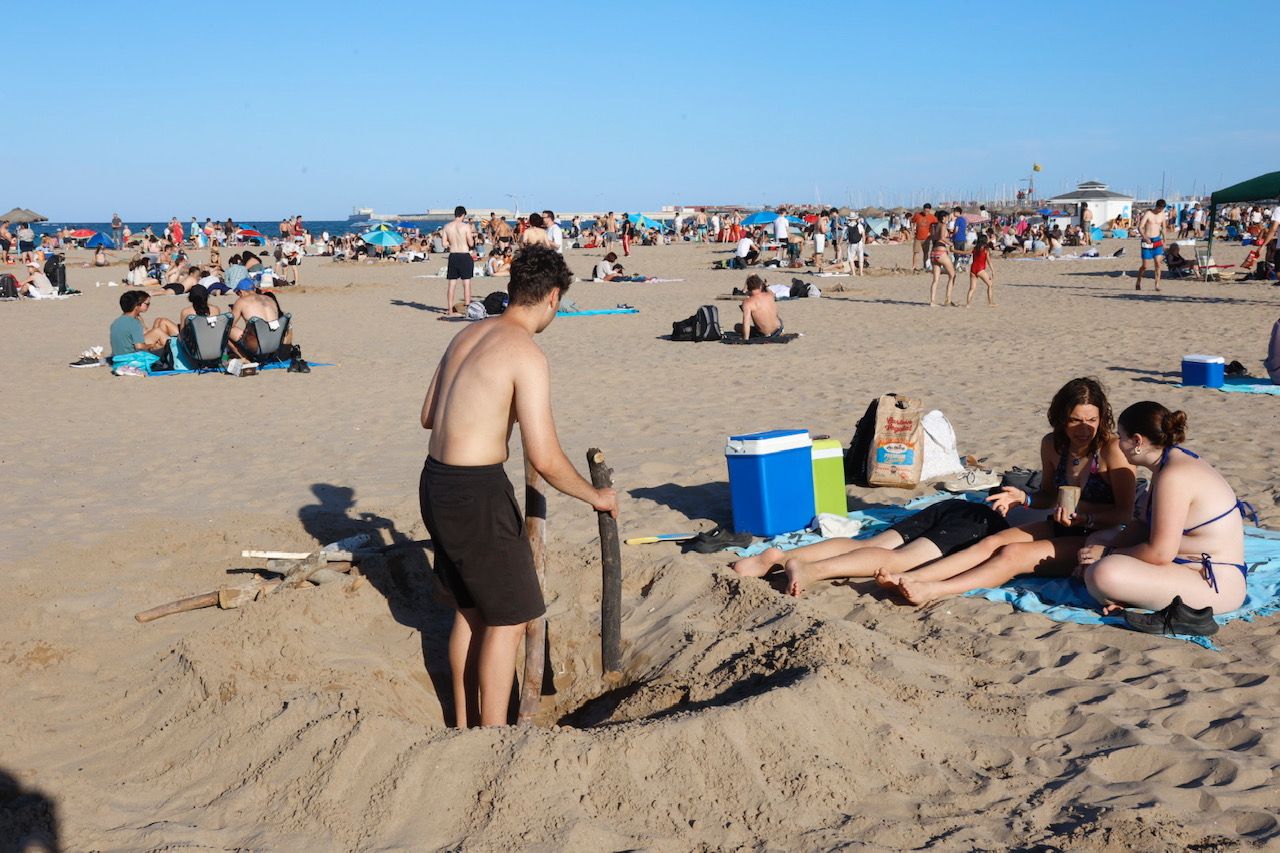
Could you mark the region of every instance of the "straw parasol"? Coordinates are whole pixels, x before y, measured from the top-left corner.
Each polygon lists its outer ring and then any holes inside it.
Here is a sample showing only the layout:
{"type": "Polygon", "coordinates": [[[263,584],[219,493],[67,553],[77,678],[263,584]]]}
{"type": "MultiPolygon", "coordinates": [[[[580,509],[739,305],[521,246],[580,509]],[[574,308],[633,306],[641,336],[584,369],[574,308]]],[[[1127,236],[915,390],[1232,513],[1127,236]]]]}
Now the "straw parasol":
{"type": "Polygon", "coordinates": [[[5,214],[0,214],[0,220],[6,220],[13,223],[26,224],[48,221],[47,217],[28,209],[16,207],[5,214]]]}

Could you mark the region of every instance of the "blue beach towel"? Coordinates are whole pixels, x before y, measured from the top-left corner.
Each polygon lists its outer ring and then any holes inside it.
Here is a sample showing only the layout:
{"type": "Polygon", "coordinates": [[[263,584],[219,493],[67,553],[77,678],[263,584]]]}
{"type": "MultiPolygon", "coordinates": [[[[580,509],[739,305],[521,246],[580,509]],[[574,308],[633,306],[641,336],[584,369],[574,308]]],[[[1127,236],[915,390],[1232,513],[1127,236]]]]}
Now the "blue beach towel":
{"type": "MultiPolygon", "coordinates": [[[[221,373],[220,369],[176,369],[164,371],[152,371],[148,375],[154,377],[162,377],[193,374],[198,373],[221,373]]],[[[282,362],[278,361],[258,366],[259,372],[270,370],[286,370],[289,366],[289,362],[282,362]]],[[[313,368],[336,366],[332,363],[312,362],[308,360],[308,365],[313,368]]]]}
{"type": "Polygon", "coordinates": [[[571,312],[567,312],[561,311],[556,314],[557,317],[574,317],[625,314],[637,314],[640,310],[633,308],[615,308],[613,309],[606,309],[586,310],[571,312]]]}
{"type": "MultiPolygon", "coordinates": [[[[1011,604],[1017,610],[1043,615],[1055,621],[1091,625],[1125,625],[1121,616],[1101,616],[1097,605],[1080,581],[1069,578],[1041,578],[1023,575],[998,588],[973,590],[965,595],[1011,604]]],[[[1245,561],[1249,567],[1246,600],[1240,609],[1214,617],[1220,625],[1239,619],[1250,621],[1280,612],[1280,531],[1245,527],[1245,561]]],[[[914,499],[904,506],[875,506],[849,513],[850,518],[862,521],[864,526],[858,538],[866,538],[931,504],[957,497],[980,503],[987,497],[983,492],[970,492],[962,495],[938,494],[914,499]]],[[[804,530],[781,535],[767,541],[735,550],[741,557],[752,556],[772,547],[788,550],[821,541],[822,537],[810,531],[804,530]]],[[[1208,649],[1217,649],[1208,638],[1178,635],[1182,639],[1198,644],[1208,649]]]]}
{"type": "Polygon", "coordinates": [[[1272,384],[1269,379],[1263,378],[1233,376],[1225,378],[1224,384],[1219,390],[1230,393],[1238,393],[1271,395],[1280,396],[1280,385],[1272,384]]]}

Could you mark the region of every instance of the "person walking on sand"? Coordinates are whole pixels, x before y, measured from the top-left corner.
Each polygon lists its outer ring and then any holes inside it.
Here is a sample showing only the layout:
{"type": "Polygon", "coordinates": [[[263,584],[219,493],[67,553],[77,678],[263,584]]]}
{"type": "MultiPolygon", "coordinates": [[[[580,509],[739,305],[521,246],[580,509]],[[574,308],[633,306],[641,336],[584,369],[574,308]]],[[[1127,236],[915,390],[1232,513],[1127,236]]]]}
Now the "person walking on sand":
{"type": "Polygon", "coordinates": [[[931,250],[930,239],[933,225],[938,221],[933,213],[931,204],[925,203],[921,210],[913,214],[910,221],[913,229],[912,254],[912,273],[927,268],[931,250]],[[918,266],[917,257],[923,260],[923,266],[918,266]]]}
{"type": "Polygon", "coordinates": [[[994,273],[990,263],[990,248],[987,236],[983,234],[979,236],[972,252],[972,262],[970,268],[970,283],[965,304],[966,308],[971,306],[979,281],[983,282],[986,286],[988,304],[993,307],[997,304],[994,299],[994,273]]]}
{"type": "Polygon", "coordinates": [[[1141,264],[1137,274],[1136,290],[1141,290],[1143,277],[1150,261],[1153,267],[1154,291],[1160,292],[1160,260],[1164,253],[1164,236],[1167,220],[1165,213],[1166,200],[1158,199],[1154,209],[1145,211],[1139,221],[1141,264]]]}
{"type": "Polygon", "coordinates": [[[457,727],[506,725],[517,649],[525,633],[525,624],[545,613],[545,604],[513,491],[504,471],[512,425],[518,422],[525,454],[533,468],[553,487],[617,518],[617,498],[613,489],[596,489],[577,472],[561,448],[553,420],[548,359],[533,338],[551,324],[573,277],[562,256],[547,245],[522,248],[512,261],[508,307],[500,316],[471,324],[452,339],[439,363],[425,396],[420,422],[432,434],[419,485],[420,510],[434,547],[434,572],[453,597],[456,609],[448,650],[457,727]]]}
{"type": "Polygon", "coordinates": [[[930,246],[930,259],[932,263],[932,273],[929,302],[929,307],[934,307],[937,287],[941,274],[945,273],[947,277],[945,296],[942,305],[956,306],[952,301],[952,291],[957,276],[952,258],[951,247],[948,232],[949,212],[943,210],[931,227],[929,242],[930,246]]]}
{"type": "Polygon", "coordinates": [[[474,272],[474,261],[472,250],[476,243],[476,235],[474,229],[465,219],[467,212],[464,206],[455,206],[454,219],[443,227],[442,234],[444,243],[448,256],[446,277],[448,282],[446,312],[440,319],[463,316],[454,310],[454,301],[456,282],[461,280],[463,288],[463,301],[469,305],[471,300],[471,282],[474,272]]]}

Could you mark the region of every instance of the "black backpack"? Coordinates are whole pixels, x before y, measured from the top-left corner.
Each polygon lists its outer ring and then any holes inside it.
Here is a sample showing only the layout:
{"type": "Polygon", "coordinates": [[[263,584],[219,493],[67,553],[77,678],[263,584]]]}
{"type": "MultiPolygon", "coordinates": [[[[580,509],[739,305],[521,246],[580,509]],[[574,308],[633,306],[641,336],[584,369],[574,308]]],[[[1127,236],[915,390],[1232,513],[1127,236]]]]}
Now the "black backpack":
{"type": "Polygon", "coordinates": [[[849,448],[845,451],[844,458],[845,479],[847,483],[863,487],[868,486],[870,448],[874,438],[879,398],[877,397],[872,400],[861,419],[857,423],[849,448]]]}
{"type": "Polygon", "coordinates": [[[702,305],[695,314],[684,320],[672,323],[672,341],[696,342],[721,340],[722,336],[719,322],[718,309],[712,305],[702,305]]]}
{"type": "Polygon", "coordinates": [[[61,255],[53,254],[48,257],[44,266],[43,271],[46,276],[59,294],[67,294],[66,272],[62,257],[61,255]]]}
{"type": "Polygon", "coordinates": [[[509,296],[506,292],[500,291],[490,292],[484,299],[483,303],[486,313],[490,316],[495,316],[503,313],[506,309],[509,303],[509,296]]]}
{"type": "Polygon", "coordinates": [[[719,341],[722,337],[717,306],[712,305],[702,305],[694,316],[694,341],[719,341]]]}
{"type": "Polygon", "coordinates": [[[847,226],[846,233],[847,242],[854,244],[862,242],[863,236],[861,227],[856,223],[851,223],[847,226]]]}
{"type": "Polygon", "coordinates": [[[18,298],[19,294],[18,287],[18,281],[12,274],[4,273],[0,273],[0,298],[9,299],[13,299],[18,298]]]}

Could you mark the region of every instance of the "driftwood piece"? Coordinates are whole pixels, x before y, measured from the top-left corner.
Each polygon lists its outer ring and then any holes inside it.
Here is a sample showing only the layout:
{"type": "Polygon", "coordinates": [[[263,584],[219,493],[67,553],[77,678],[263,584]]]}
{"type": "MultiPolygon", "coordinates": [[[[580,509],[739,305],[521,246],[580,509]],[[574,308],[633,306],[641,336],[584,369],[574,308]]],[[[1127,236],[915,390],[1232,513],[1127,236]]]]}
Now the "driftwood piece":
{"type": "MultiPolygon", "coordinates": [[[[622,588],[620,547],[617,520],[607,512],[597,512],[602,564],[601,627],[602,667],[606,677],[621,673],[621,596],[622,588]]],[[[606,466],[604,453],[596,447],[587,452],[587,459],[593,486],[598,489],[613,487],[612,470],[606,466]]]]}
{"type": "MultiPolygon", "coordinates": [[[[545,614],[526,623],[525,658],[518,719],[522,723],[531,723],[540,709],[543,682],[549,657],[548,622],[545,614]]],[[[545,597],[545,556],[547,511],[546,484],[525,454],[525,533],[532,552],[534,565],[540,587],[545,597]]]]}

